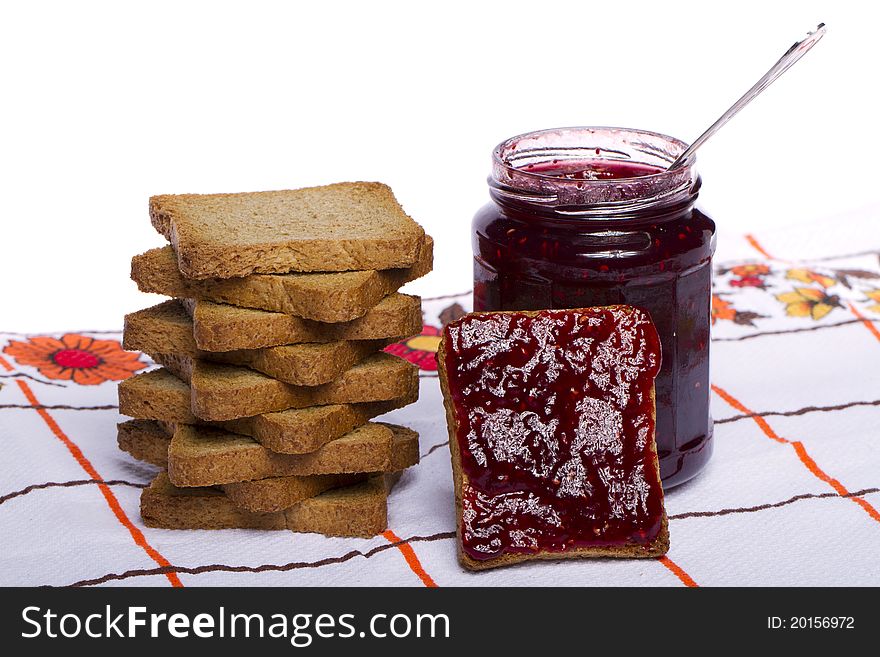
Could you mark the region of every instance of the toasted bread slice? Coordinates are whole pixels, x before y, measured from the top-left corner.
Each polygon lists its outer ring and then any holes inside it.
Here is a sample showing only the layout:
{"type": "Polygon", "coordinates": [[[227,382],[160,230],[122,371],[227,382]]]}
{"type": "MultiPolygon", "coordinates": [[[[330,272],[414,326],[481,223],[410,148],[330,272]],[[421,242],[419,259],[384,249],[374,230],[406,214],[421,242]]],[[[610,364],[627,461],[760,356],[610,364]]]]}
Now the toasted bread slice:
{"type": "Polygon", "coordinates": [[[182,307],[174,301],[126,315],[123,342],[124,348],[145,353],[154,357],[158,354],[173,354],[203,360],[247,367],[289,384],[301,386],[316,386],[336,379],[346,370],[400,338],[375,340],[304,343],[258,349],[223,352],[206,352],[194,348],[192,322],[182,307]]]}
{"type": "Polygon", "coordinates": [[[387,509],[387,495],[396,478],[386,475],[382,477],[374,477],[365,482],[351,486],[334,489],[286,509],[284,513],[287,529],[296,532],[316,532],[327,536],[358,537],[370,537],[380,534],[388,528],[387,509]]]}
{"type": "Polygon", "coordinates": [[[457,513],[459,560],[467,569],[482,570],[529,560],[586,557],[657,557],[666,553],[670,543],[654,435],[654,378],[660,366],[660,340],[647,314],[629,305],[567,310],[471,313],[445,327],[438,356],[438,367],[447,415],[457,513]]]}
{"type": "Polygon", "coordinates": [[[153,227],[171,242],[176,251],[179,269],[185,277],[194,279],[243,277],[253,273],[272,273],[385,269],[408,266],[414,263],[424,238],[424,230],[403,211],[389,187],[380,183],[358,182],[291,190],[228,194],[193,194],[153,196],[148,204],[153,227]]]}
{"type": "Polygon", "coordinates": [[[207,364],[203,367],[186,360],[167,358],[168,362],[175,366],[175,373],[163,368],[135,375],[118,384],[120,413],[136,418],[161,420],[193,424],[201,422],[235,420],[284,410],[327,405],[363,403],[411,399],[418,391],[418,371],[412,364],[388,354],[380,354],[350,369],[334,382],[312,388],[302,388],[283,383],[244,368],[207,364]],[[193,413],[194,403],[201,417],[193,413]],[[195,379],[195,388],[188,383],[195,379]]]}
{"type": "Polygon", "coordinates": [[[119,409],[121,414],[142,420],[157,420],[171,423],[206,424],[252,437],[265,447],[275,452],[296,454],[310,452],[375,417],[416,402],[418,398],[417,381],[411,381],[411,388],[401,397],[386,401],[343,404],[332,404],[274,412],[246,418],[210,423],[198,421],[189,411],[190,392],[186,384],[160,369],[119,384],[119,409]]]}
{"type": "MultiPolygon", "coordinates": [[[[327,490],[360,482],[368,478],[370,474],[336,474],[274,477],[222,485],[222,490],[237,508],[256,513],[266,513],[283,510],[302,500],[319,494],[327,490]]],[[[174,426],[165,426],[152,421],[132,420],[119,425],[117,438],[120,448],[137,459],[167,469],[168,451],[174,430],[174,426]]],[[[406,462],[407,455],[396,454],[393,463],[406,462]]]]}
{"type": "Polygon", "coordinates": [[[255,513],[268,513],[285,510],[302,501],[316,496],[328,490],[352,485],[370,479],[371,473],[353,473],[351,474],[337,474],[302,476],[274,477],[254,481],[233,483],[220,486],[233,505],[243,510],[255,513]]]}
{"type": "Polygon", "coordinates": [[[383,423],[368,423],[308,454],[286,455],[271,452],[251,439],[240,435],[208,428],[188,425],[164,425],[151,421],[130,420],[119,424],[117,437],[119,448],[140,460],[168,469],[175,485],[183,487],[221,485],[279,477],[400,471],[419,462],[418,434],[409,428],[383,423]]]}
{"type": "Polygon", "coordinates": [[[191,386],[191,411],[197,418],[208,421],[221,421],[253,416],[275,411],[329,404],[385,401],[409,394],[419,373],[412,364],[389,354],[381,353],[372,356],[344,372],[337,379],[319,386],[294,386],[246,368],[212,363],[183,356],[156,354],[155,359],[173,374],[191,386]]]}
{"type": "Polygon", "coordinates": [[[317,322],[275,312],[257,310],[216,303],[182,299],[172,299],[125,316],[123,344],[127,349],[163,353],[200,354],[239,351],[253,351],[275,346],[302,344],[391,340],[418,334],[422,327],[420,299],[409,295],[393,294],[384,299],[365,316],[356,320],[337,324],[317,322]]]}
{"type": "Polygon", "coordinates": [[[237,508],[231,499],[215,488],[178,488],[171,483],[166,473],[160,472],[149,486],[141,493],[141,517],[148,527],[171,529],[223,529],[238,528],[321,533],[328,536],[353,537],[371,537],[387,529],[387,486],[382,477],[374,477],[366,481],[327,491],[299,502],[284,511],[257,513],[237,508]]]}
{"type": "MultiPolygon", "coordinates": [[[[318,322],[283,313],[246,308],[225,304],[189,299],[165,302],[169,304],[180,303],[192,319],[192,339],[176,351],[188,352],[195,350],[219,352],[312,342],[331,342],[339,340],[377,340],[418,334],[422,328],[421,304],[419,297],[392,293],[368,310],[364,316],[347,322],[332,323],[318,322]]],[[[164,303],[153,308],[158,310],[164,303]]]]}
{"type": "Polygon", "coordinates": [[[188,298],[284,313],[299,317],[327,323],[347,322],[364,316],[385,297],[395,292],[404,284],[425,275],[431,271],[433,258],[433,240],[428,236],[420,248],[414,264],[406,268],[323,273],[271,275],[253,275],[240,278],[193,281],[183,277],[177,268],[175,255],[171,247],[153,249],[132,259],[131,277],[142,291],[180,298],[188,298]]]}

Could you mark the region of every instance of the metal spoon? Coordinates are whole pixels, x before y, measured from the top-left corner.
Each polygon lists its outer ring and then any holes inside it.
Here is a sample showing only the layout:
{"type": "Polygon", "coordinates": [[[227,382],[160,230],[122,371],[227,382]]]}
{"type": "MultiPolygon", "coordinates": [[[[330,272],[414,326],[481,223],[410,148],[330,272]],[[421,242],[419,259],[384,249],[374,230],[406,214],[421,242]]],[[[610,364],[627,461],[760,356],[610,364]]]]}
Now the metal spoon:
{"type": "Polygon", "coordinates": [[[667,169],[671,171],[678,168],[706,141],[742,109],[792,66],[824,36],[826,29],[824,23],[820,23],[814,32],[809,32],[806,38],[793,44],[762,78],[741,97],[684,151],[667,169]]]}

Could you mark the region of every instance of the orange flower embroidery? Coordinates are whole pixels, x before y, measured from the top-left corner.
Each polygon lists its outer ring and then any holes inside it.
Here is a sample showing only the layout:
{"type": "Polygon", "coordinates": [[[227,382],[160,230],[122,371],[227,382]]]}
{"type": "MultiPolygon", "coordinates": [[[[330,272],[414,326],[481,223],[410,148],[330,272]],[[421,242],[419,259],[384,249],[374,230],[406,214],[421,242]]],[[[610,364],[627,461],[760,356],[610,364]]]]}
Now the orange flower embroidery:
{"type": "Polygon", "coordinates": [[[865,292],[867,297],[872,301],[879,302],[875,305],[869,306],[868,310],[876,313],[880,313],[880,288],[874,288],[876,289],[869,290],[865,292]]]}
{"type": "Polygon", "coordinates": [[[742,311],[735,308],[727,301],[715,294],[712,294],[711,319],[713,325],[719,320],[724,320],[733,322],[734,324],[746,326],[755,326],[754,320],[764,318],[765,316],[752,311],[742,311]]]}
{"type": "Polygon", "coordinates": [[[765,279],[771,272],[770,266],[763,264],[745,264],[732,267],[729,269],[719,269],[719,274],[732,274],[729,283],[731,287],[742,288],[751,287],[761,289],[766,289],[766,284],[765,279]]]}
{"type": "Polygon", "coordinates": [[[441,339],[439,329],[425,324],[421,334],[391,345],[385,348],[386,352],[396,355],[416,365],[422,370],[437,371],[436,355],[441,339]]]}
{"type": "Polygon", "coordinates": [[[837,280],[833,278],[822,275],[807,269],[789,269],[786,274],[786,278],[790,280],[794,280],[809,284],[818,283],[821,287],[826,289],[836,284],[837,280]]]}
{"type": "Polygon", "coordinates": [[[839,296],[829,296],[822,289],[799,287],[793,291],[776,295],[777,299],[786,304],[786,314],[793,317],[810,317],[814,320],[821,320],[836,307],[841,307],[839,296]]]}
{"type": "Polygon", "coordinates": [[[736,311],[730,304],[730,303],[722,299],[717,295],[713,295],[712,300],[711,313],[712,325],[718,320],[734,320],[736,317],[736,311]]]}
{"type": "Polygon", "coordinates": [[[148,366],[139,360],[139,354],[123,350],[117,340],[99,340],[76,334],[66,334],[59,339],[43,336],[28,338],[27,342],[11,341],[3,351],[21,365],[36,367],[45,378],[60,380],[72,380],[79,385],[96,385],[108,380],[117,381],[127,379],[134,373],[148,366]]]}
{"type": "Polygon", "coordinates": [[[730,272],[736,276],[741,277],[763,276],[769,274],[770,270],[769,266],[762,264],[747,264],[731,267],[730,272]]]}

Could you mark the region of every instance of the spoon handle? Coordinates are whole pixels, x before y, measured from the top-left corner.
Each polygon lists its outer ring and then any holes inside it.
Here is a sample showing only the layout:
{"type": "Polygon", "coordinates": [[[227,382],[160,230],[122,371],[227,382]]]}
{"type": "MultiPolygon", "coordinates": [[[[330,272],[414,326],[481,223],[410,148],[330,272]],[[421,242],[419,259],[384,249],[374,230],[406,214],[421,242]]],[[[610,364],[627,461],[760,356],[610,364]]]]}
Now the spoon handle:
{"type": "Polygon", "coordinates": [[[726,111],[703,133],[669,166],[667,170],[673,170],[678,168],[707,140],[714,134],[742,109],[792,66],[823,37],[826,30],[824,23],[820,23],[814,32],[809,32],[806,38],[793,44],[777,62],[768,70],[766,74],[726,111]]]}

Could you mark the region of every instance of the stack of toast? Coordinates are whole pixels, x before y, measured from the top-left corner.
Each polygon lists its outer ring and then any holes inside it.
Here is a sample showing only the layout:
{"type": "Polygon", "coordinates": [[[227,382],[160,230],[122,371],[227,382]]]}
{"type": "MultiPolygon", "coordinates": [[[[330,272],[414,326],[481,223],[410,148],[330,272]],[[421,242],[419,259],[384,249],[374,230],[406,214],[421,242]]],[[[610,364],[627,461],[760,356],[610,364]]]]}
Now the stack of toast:
{"type": "Polygon", "coordinates": [[[130,378],[119,385],[119,412],[135,419],[119,424],[118,446],[135,457],[164,469],[141,495],[141,514],[147,526],[186,529],[254,528],[317,532],[334,536],[372,536],[387,529],[387,495],[399,472],[419,462],[418,435],[406,427],[370,420],[418,400],[418,374],[415,366],[382,350],[387,346],[422,331],[421,299],[397,292],[402,285],[431,271],[434,242],[402,209],[387,186],[377,183],[341,183],[299,190],[235,194],[158,196],[150,199],[151,221],[171,244],[134,257],[131,275],[141,290],[174,298],[125,317],[124,348],[142,351],[163,367],[130,378]]]}

